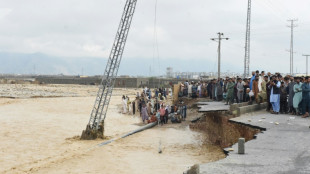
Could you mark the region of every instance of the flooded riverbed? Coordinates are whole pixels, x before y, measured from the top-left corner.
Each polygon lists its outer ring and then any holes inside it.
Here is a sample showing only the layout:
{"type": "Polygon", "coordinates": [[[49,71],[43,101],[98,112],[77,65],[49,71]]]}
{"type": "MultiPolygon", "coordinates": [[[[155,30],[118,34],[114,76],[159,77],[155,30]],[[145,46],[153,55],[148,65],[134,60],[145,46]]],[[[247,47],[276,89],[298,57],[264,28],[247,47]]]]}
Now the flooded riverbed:
{"type": "MultiPolygon", "coordinates": [[[[151,129],[114,142],[111,144],[97,148],[93,148],[104,140],[88,141],[81,141],[73,137],[80,135],[88,121],[90,112],[93,105],[96,88],[85,86],[77,86],[84,91],[89,91],[83,96],[74,97],[42,98],[14,99],[0,98],[0,173],[112,173],[181,173],[194,164],[213,161],[225,157],[220,148],[202,143],[202,133],[191,131],[186,123],[173,125],[169,124],[162,126],[157,126],[151,129]],[[162,153],[157,152],[161,141],[162,153]],[[87,93],[92,94],[87,96],[87,93]]],[[[136,116],[120,114],[117,107],[121,102],[121,96],[124,92],[128,95],[134,94],[135,90],[116,90],[112,99],[107,118],[105,122],[105,135],[111,138],[116,137],[137,128],[141,125],[140,116],[136,116]]],[[[68,85],[62,87],[63,91],[79,91],[76,87],[68,85]]],[[[37,86],[28,86],[27,88],[37,88],[37,86]]]]}

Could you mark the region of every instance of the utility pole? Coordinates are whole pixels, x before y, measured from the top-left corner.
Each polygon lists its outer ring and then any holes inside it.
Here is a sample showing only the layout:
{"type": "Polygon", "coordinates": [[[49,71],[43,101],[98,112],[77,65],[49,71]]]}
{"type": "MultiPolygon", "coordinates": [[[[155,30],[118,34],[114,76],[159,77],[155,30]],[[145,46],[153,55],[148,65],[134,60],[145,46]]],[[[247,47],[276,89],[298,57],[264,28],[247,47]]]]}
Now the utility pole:
{"type": "Polygon", "coordinates": [[[302,55],[306,57],[306,76],[308,76],[308,58],[310,55],[302,55]]]}
{"type": "MultiPolygon", "coordinates": [[[[293,69],[291,64],[292,62],[291,62],[291,56],[290,56],[290,74],[292,74],[293,73],[293,69]],[[292,70],[292,73],[291,73],[292,70]]],[[[288,52],[291,53],[291,50],[289,49],[284,50],[288,52]]],[[[294,52],[292,54],[296,54],[297,52],[294,52]]],[[[290,54],[291,55],[291,54],[290,54]]]]}
{"type": "Polygon", "coordinates": [[[250,75],[250,67],[249,69],[250,63],[250,34],[251,24],[250,26],[251,22],[251,0],[248,0],[248,5],[247,16],[246,33],[245,51],[244,66],[244,78],[249,77],[250,75]]]}
{"type": "Polygon", "coordinates": [[[211,38],[211,40],[216,41],[218,41],[218,79],[220,79],[221,68],[220,64],[221,66],[221,41],[222,39],[229,40],[229,38],[222,38],[223,35],[224,37],[224,33],[218,32],[220,33],[216,33],[218,34],[218,38],[211,38]]]}
{"type": "Polygon", "coordinates": [[[290,73],[292,76],[294,68],[293,63],[294,62],[293,59],[294,50],[292,49],[294,48],[293,43],[293,38],[294,28],[298,26],[293,23],[296,21],[298,21],[298,19],[291,19],[287,21],[290,22],[290,25],[287,26],[291,28],[291,35],[290,50],[290,73]]]}

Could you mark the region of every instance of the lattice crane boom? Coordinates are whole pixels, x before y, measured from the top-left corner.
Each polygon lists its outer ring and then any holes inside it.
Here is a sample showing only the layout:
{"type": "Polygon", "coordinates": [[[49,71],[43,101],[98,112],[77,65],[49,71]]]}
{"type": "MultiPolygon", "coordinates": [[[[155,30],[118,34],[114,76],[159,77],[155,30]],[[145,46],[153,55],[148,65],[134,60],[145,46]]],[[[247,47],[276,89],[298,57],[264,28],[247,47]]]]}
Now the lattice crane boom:
{"type": "Polygon", "coordinates": [[[250,76],[250,40],[251,24],[251,4],[252,6],[251,0],[248,0],[247,16],[246,33],[245,51],[244,66],[244,78],[250,76]]]}
{"type": "Polygon", "coordinates": [[[107,112],[112,93],[117,75],[124,50],[126,43],[129,31],[135,10],[136,6],[137,0],[127,0],[124,9],[122,16],[112,48],[109,57],[104,73],[96,98],[90,117],[86,130],[82,134],[82,139],[94,139],[98,137],[103,137],[103,125],[107,112]],[[100,130],[100,124],[102,124],[101,127],[102,130],[100,130]]]}

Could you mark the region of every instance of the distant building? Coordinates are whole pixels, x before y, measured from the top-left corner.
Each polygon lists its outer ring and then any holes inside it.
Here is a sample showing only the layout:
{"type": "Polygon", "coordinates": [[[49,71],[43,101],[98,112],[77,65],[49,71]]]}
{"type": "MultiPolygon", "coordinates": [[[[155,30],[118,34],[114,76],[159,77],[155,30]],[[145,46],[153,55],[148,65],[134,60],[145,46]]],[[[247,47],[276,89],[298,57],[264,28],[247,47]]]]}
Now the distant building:
{"type": "Polygon", "coordinates": [[[166,77],[169,78],[173,78],[173,68],[172,67],[168,67],[166,70],[166,77]]]}

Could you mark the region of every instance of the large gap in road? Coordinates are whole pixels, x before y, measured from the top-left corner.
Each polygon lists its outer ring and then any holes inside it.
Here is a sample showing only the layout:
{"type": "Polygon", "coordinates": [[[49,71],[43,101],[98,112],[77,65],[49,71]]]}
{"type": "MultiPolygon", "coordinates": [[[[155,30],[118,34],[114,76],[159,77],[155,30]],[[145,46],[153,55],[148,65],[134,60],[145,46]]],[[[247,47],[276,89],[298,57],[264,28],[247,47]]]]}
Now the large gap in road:
{"type": "Polygon", "coordinates": [[[231,146],[238,142],[239,137],[240,138],[245,138],[246,142],[256,138],[256,134],[257,134],[264,130],[263,128],[255,127],[235,122],[230,121],[230,119],[234,117],[233,115],[229,115],[222,112],[211,112],[203,115],[197,122],[193,123],[190,124],[190,128],[195,130],[202,131],[205,135],[205,137],[204,142],[207,143],[220,146],[222,148],[226,148],[231,146]]]}

